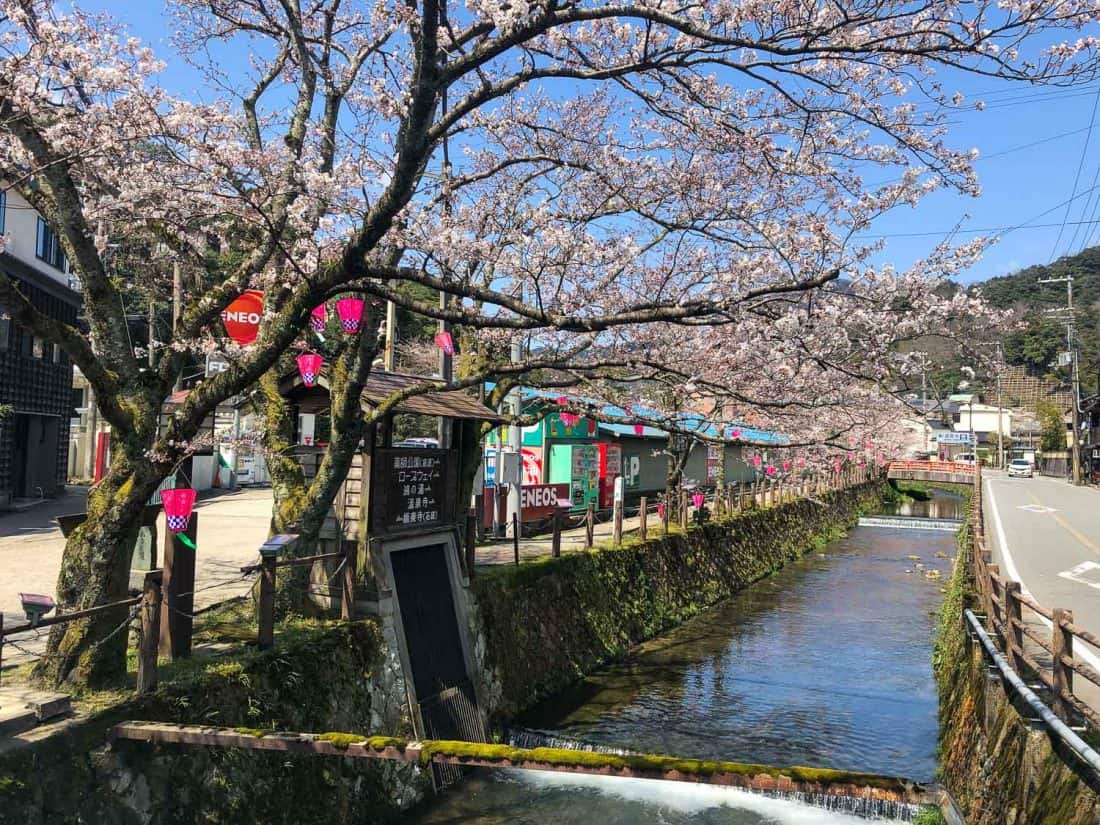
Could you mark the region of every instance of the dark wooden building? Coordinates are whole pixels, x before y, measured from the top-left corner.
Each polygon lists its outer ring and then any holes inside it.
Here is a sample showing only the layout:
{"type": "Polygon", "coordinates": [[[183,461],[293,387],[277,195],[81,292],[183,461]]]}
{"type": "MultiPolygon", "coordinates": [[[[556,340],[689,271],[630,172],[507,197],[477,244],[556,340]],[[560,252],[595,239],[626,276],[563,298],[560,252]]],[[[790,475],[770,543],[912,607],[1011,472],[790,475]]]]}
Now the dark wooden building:
{"type": "MultiPolygon", "coordinates": [[[[73,372],[71,363],[60,347],[34,335],[11,320],[7,312],[0,306],[0,404],[8,408],[7,415],[0,419],[0,509],[10,508],[17,500],[54,496],[62,492],[67,478],[70,422],[73,414],[73,372]]],[[[1,253],[0,258],[0,277],[10,278],[41,313],[70,324],[75,324],[81,303],[81,296],[58,277],[51,277],[11,254],[1,253]]]]}

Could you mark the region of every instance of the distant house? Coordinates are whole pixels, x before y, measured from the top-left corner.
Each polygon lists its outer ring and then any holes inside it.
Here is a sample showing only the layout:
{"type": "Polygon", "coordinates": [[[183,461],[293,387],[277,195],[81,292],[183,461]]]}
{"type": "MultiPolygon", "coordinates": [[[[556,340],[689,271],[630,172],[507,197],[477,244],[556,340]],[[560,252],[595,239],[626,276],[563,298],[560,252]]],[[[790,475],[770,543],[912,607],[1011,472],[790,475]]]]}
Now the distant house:
{"type": "MultiPolygon", "coordinates": [[[[73,411],[73,369],[65,353],[55,344],[50,343],[15,324],[6,309],[0,305],[0,403],[12,409],[8,416],[0,420],[0,509],[11,507],[17,500],[50,497],[63,492],[68,472],[69,429],[73,411]]],[[[34,209],[13,190],[0,188],[0,232],[8,236],[5,251],[0,254],[0,276],[11,280],[40,313],[68,324],[75,324],[82,301],[69,276],[69,266],[56,235],[34,209]]]]}
{"type": "Polygon", "coordinates": [[[975,402],[959,403],[957,411],[953,417],[953,429],[957,432],[974,432],[978,437],[979,442],[995,441],[998,431],[1005,437],[1011,437],[1013,412],[1005,408],[975,402]]]}

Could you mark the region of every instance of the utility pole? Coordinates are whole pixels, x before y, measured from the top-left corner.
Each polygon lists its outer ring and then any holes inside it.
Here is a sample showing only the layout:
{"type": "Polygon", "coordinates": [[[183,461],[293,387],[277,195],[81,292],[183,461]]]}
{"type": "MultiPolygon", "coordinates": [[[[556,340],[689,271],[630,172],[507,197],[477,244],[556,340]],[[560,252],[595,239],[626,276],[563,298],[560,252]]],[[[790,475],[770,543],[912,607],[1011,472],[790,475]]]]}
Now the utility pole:
{"type": "Polygon", "coordinates": [[[1071,382],[1072,410],[1071,408],[1072,434],[1071,456],[1072,464],[1072,480],[1075,485],[1081,485],[1081,468],[1079,442],[1080,435],[1079,406],[1079,379],[1075,340],[1075,321],[1073,301],[1073,276],[1070,274],[1066,276],[1039,280],[1039,284],[1066,283],[1066,306],[1049,311],[1064,315],[1066,330],[1067,351],[1070,358],[1071,382]]]}
{"type": "Polygon", "coordinates": [[[386,303],[386,316],[385,320],[386,328],[386,335],[384,348],[383,367],[388,372],[394,372],[396,369],[396,354],[395,349],[397,329],[396,314],[396,304],[392,301],[388,300],[386,303]]]}
{"type": "Polygon", "coordinates": [[[1002,470],[1005,465],[1005,460],[1003,436],[1003,411],[1001,389],[1001,384],[1003,360],[1003,350],[1000,342],[997,341],[996,384],[998,415],[998,465],[1002,470]]]}

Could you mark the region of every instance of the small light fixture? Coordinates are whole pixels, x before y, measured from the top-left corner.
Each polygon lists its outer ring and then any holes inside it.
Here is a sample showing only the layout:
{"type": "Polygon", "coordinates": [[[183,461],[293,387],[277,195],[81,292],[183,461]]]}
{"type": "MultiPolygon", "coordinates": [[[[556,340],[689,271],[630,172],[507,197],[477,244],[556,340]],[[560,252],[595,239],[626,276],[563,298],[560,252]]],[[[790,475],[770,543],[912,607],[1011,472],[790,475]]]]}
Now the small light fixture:
{"type": "Polygon", "coordinates": [[[455,349],[453,339],[449,332],[443,331],[435,334],[434,339],[435,344],[442,350],[445,355],[452,356],[455,354],[455,349]]]}
{"type": "Polygon", "coordinates": [[[183,533],[187,528],[194,505],[197,493],[194,488],[173,488],[164,490],[160,493],[168,530],[176,534],[180,541],[195,550],[194,543],[183,533]]]}
{"type": "Polygon", "coordinates": [[[56,606],[54,599],[47,595],[37,594],[19,593],[23,610],[27,619],[33,627],[37,626],[41,619],[52,611],[56,606]]]}
{"type": "Polygon", "coordinates": [[[313,387],[319,374],[323,361],[322,356],[314,353],[303,353],[297,357],[297,364],[303,383],[307,387],[313,387]]]}
{"type": "Polygon", "coordinates": [[[337,310],[344,332],[348,334],[353,334],[359,332],[364,306],[364,301],[358,298],[346,297],[337,300],[337,310]]]}

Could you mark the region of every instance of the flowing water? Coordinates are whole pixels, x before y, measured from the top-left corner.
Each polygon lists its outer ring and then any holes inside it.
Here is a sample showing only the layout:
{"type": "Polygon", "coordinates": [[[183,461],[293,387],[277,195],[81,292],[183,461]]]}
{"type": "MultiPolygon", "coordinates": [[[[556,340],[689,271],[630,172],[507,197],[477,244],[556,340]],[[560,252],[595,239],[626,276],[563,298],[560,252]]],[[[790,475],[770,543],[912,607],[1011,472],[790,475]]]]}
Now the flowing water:
{"type": "MultiPolygon", "coordinates": [[[[770,764],[818,766],[890,774],[925,782],[934,779],[938,703],[930,665],[933,625],[954,552],[953,533],[862,526],[657,639],[531,710],[509,734],[517,746],[549,745],[628,750],[770,764]]],[[[730,790],[676,783],[494,771],[482,773],[412,817],[414,822],[527,823],[724,823],[728,825],[827,825],[863,821],[849,815],[730,790]]],[[[937,495],[927,502],[905,502],[890,514],[944,518],[961,518],[960,499],[937,495]]]]}

